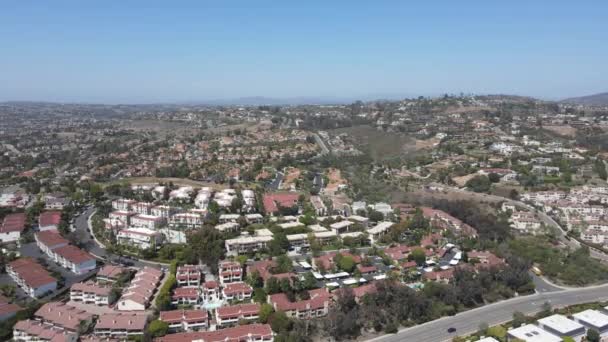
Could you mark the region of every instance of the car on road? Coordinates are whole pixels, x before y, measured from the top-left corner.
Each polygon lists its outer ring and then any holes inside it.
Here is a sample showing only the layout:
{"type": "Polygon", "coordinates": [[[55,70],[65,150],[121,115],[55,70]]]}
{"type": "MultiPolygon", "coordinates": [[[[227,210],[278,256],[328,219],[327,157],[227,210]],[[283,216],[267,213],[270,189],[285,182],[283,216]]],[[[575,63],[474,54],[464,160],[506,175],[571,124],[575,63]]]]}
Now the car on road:
{"type": "Polygon", "coordinates": [[[448,334],[449,333],[453,333],[456,332],[457,329],[453,327],[451,327],[447,329],[448,334]]]}

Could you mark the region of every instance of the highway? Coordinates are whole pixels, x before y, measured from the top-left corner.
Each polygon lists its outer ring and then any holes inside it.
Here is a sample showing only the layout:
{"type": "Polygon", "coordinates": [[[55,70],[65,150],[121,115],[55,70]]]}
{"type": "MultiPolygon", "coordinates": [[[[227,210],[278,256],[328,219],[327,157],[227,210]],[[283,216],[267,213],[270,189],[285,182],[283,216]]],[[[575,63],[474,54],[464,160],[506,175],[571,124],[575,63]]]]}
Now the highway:
{"type": "Polygon", "coordinates": [[[528,315],[541,311],[544,303],[549,302],[554,308],[589,302],[602,301],[608,300],[608,284],[592,287],[562,290],[544,293],[537,293],[532,295],[514,298],[460,313],[454,316],[446,317],[402,330],[395,334],[385,335],[375,338],[369,341],[388,342],[406,341],[427,342],[435,342],[450,341],[456,336],[464,336],[476,332],[479,328],[480,323],[486,323],[491,326],[507,322],[512,319],[513,312],[518,311],[528,315]],[[451,327],[457,328],[455,332],[450,334],[446,331],[451,327]]]}

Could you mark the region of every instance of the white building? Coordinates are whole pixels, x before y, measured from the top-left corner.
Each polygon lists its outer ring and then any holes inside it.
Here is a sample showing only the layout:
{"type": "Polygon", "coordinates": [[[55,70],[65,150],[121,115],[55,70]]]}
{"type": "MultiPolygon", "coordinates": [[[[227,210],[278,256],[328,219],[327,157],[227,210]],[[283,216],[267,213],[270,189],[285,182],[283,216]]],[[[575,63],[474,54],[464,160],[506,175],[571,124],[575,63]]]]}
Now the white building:
{"type": "Polygon", "coordinates": [[[169,227],[175,228],[182,227],[188,229],[195,229],[201,227],[204,221],[203,216],[198,213],[189,212],[187,213],[179,213],[174,215],[169,218],[169,227]]]}
{"type": "Polygon", "coordinates": [[[569,319],[562,315],[556,314],[551,316],[540,319],[537,322],[538,326],[551,333],[558,336],[569,336],[578,340],[585,334],[586,330],[584,326],[574,321],[569,319]]]}
{"type": "Polygon", "coordinates": [[[509,340],[513,339],[517,339],[528,342],[560,342],[562,341],[561,337],[552,334],[535,325],[531,324],[527,324],[518,328],[511,329],[507,333],[509,340]]]}
{"type": "Polygon", "coordinates": [[[117,238],[119,243],[128,245],[136,247],[140,249],[146,249],[154,246],[156,247],[161,245],[163,241],[163,235],[156,231],[150,229],[144,228],[130,228],[119,231],[117,238]]]}
{"type": "Polygon", "coordinates": [[[154,230],[160,228],[166,224],[166,217],[161,217],[144,214],[139,214],[131,217],[130,222],[132,227],[139,228],[145,228],[154,230]]]}
{"type": "Polygon", "coordinates": [[[603,314],[599,311],[590,309],[572,315],[573,320],[583,325],[588,328],[597,330],[601,334],[608,332],[608,315],[603,314]]]}
{"type": "Polygon", "coordinates": [[[113,300],[112,298],[112,288],[108,286],[103,286],[96,284],[91,281],[80,283],[73,284],[70,290],[70,301],[81,302],[87,304],[92,304],[100,306],[107,306],[111,304],[113,300]]]}
{"type": "Polygon", "coordinates": [[[373,244],[377,243],[379,238],[387,232],[394,224],[393,222],[387,221],[382,221],[377,224],[368,230],[369,238],[372,244],[373,244]]]}

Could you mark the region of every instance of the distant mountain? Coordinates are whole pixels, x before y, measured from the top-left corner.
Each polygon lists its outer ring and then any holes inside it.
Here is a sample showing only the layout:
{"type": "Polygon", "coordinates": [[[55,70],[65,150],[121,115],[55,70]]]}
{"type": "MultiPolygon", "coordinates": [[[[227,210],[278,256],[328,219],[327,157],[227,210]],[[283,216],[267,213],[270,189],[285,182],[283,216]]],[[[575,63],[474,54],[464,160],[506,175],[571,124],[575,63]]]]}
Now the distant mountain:
{"type": "Polygon", "coordinates": [[[608,92],[604,92],[606,93],[601,93],[592,95],[570,98],[560,101],[564,103],[569,103],[585,105],[596,106],[608,106],[608,92]]]}

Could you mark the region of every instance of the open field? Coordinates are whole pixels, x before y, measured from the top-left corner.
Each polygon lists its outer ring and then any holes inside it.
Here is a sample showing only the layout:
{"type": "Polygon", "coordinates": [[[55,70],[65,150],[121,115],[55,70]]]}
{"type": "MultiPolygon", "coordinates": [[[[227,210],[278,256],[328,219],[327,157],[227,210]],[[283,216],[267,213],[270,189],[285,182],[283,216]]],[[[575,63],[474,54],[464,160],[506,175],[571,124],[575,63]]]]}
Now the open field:
{"type": "Polygon", "coordinates": [[[214,189],[219,190],[227,188],[227,185],[217,184],[217,183],[197,181],[188,179],[180,178],[170,178],[148,177],[134,177],[130,178],[124,178],[112,183],[121,182],[127,182],[134,185],[137,184],[151,184],[163,182],[164,183],[172,182],[176,185],[198,187],[210,187],[214,189]]]}
{"type": "Polygon", "coordinates": [[[356,147],[369,151],[371,157],[376,161],[392,159],[409,155],[416,150],[416,143],[414,139],[406,135],[394,133],[389,133],[380,131],[370,126],[362,125],[364,126],[357,126],[337,129],[328,131],[332,134],[336,134],[347,133],[355,142],[356,147]]]}
{"type": "Polygon", "coordinates": [[[569,125],[553,125],[551,126],[543,126],[544,129],[559,135],[561,136],[570,137],[575,137],[576,135],[577,130],[573,127],[569,125]]]}
{"type": "Polygon", "coordinates": [[[123,123],[125,129],[129,129],[142,132],[155,132],[162,136],[169,134],[197,134],[202,130],[195,127],[193,123],[171,121],[149,120],[128,120],[123,123]]]}

